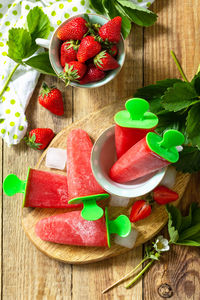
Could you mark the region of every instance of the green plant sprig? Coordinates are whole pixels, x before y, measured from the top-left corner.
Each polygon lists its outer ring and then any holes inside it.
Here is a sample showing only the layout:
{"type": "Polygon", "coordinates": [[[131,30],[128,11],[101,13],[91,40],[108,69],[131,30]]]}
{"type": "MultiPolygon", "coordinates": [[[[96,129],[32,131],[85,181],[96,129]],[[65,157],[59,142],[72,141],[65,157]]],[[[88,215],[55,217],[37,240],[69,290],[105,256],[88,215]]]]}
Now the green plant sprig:
{"type": "Polygon", "coordinates": [[[10,28],[8,36],[8,57],[15,61],[16,65],[8,76],[3,88],[0,92],[0,97],[2,96],[6,89],[13,75],[17,69],[21,65],[27,65],[35,69],[41,73],[56,76],[54,71],[51,66],[48,55],[48,52],[41,53],[37,55],[33,56],[33,55],[39,48],[35,41],[38,38],[48,38],[50,31],[50,23],[49,19],[42,9],[38,7],[34,7],[27,15],[25,28],[10,28]]]}
{"type": "Polygon", "coordinates": [[[169,217],[168,222],[168,231],[170,239],[168,240],[162,236],[158,236],[153,244],[145,246],[145,256],[141,262],[132,270],[127,274],[119,280],[101,292],[106,294],[106,292],[129,278],[135,274],[135,273],[143,263],[148,262],[140,272],[134,276],[134,278],[124,287],[130,288],[136,281],[140,279],[145,272],[149,269],[154,262],[159,260],[161,256],[162,252],[169,251],[172,244],[177,244],[175,245],[195,246],[200,247],[200,208],[197,203],[192,203],[189,209],[189,213],[187,216],[183,216],[178,208],[177,208],[172,205],[167,204],[166,209],[169,217]]]}
{"type": "Polygon", "coordinates": [[[150,104],[150,110],[159,116],[159,123],[156,129],[158,134],[162,134],[169,129],[175,129],[181,131],[185,137],[185,142],[183,150],[180,154],[180,159],[175,165],[176,169],[185,173],[192,173],[200,170],[200,134],[199,136],[200,128],[200,75],[199,66],[197,73],[190,82],[188,80],[174,52],[172,50],[171,53],[172,57],[181,75],[182,80],[177,78],[161,80],[156,82],[156,84],[149,85],[142,88],[138,89],[134,96],[146,99],[150,104]]]}

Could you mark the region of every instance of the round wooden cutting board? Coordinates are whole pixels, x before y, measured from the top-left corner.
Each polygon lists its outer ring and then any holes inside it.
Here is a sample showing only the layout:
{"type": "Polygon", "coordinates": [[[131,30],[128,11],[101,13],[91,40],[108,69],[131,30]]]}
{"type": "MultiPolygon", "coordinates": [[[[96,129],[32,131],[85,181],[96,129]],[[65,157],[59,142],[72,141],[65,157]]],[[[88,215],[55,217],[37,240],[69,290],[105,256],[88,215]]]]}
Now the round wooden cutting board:
{"type": "MultiPolygon", "coordinates": [[[[69,209],[62,210],[50,209],[40,209],[38,208],[34,209],[24,208],[22,216],[22,224],[25,232],[34,245],[45,254],[52,258],[68,263],[81,264],[99,261],[111,257],[130,251],[130,249],[119,246],[112,243],[110,248],[79,247],[75,246],[61,245],[43,241],[36,236],[34,229],[37,222],[39,220],[46,217],[69,211],[69,209]]],[[[72,129],[76,128],[80,128],[86,131],[94,141],[104,130],[113,124],[113,117],[116,112],[124,108],[124,102],[120,103],[115,103],[106,107],[99,111],[92,114],[80,121],[72,124],[63,130],[54,138],[49,146],[59,148],[66,149],[67,136],[72,129]]],[[[139,233],[135,246],[136,247],[144,243],[149,240],[159,232],[167,222],[167,214],[163,205],[154,207],[151,215],[146,219],[138,222],[132,225],[139,233]]],[[[185,190],[190,178],[190,174],[184,174],[178,173],[176,183],[174,190],[178,192],[180,196],[179,200],[176,201],[175,205],[177,205],[181,198],[185,190]]],[[[113,219],[121,214],[129,215],[130,210],[130,206],[127,208],[109,207],[109,218],[113,219]]],[[[37,169],[55,172],[55,173],[66,174],[66,171],[51,170],[45,166],[45,159],[47,150],[45,150],[35,168],[37,169]]]]}

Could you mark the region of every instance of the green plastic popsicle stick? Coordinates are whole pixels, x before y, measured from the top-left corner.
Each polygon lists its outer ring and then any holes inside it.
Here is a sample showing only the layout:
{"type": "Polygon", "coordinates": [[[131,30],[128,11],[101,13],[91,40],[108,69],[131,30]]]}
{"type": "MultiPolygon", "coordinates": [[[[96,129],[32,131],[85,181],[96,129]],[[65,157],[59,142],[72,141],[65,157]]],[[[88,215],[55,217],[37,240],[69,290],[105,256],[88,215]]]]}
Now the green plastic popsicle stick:
{"type": "Polygon", "coordinates": [[[125,106],[127,110],[124,110],[119,112],[115,115],[114,119],[117,124],[122,127],[132,128],[145,129],[150,129],[155,127],[158,123],[158,117],[154,114],[150,112],[148,112],[149,108],[149,104],[146,100],[139,98],[134,98],[127,101],[126,100],[125,106]]]}
{"type": "Polygon", "coordinates": [[[91,195],[82,197],[75,198],[69,201],[68,203],[71,204],[78,204],[83,203],[83,208],[81,212],[81,215],[85,220],[92,221],[100,219],[103,215],[104,213],[103,209],[97,205],[96,201],[99,201],[105,199],[109,197],[109,194],[99,194],[95,195],[91,195]]]}
{"type": "Polygon", "coordinates": [[[8,196],[12,196],[18,193],[25,193],[26,187],[26,180],[21,180],[14,174],[9,174],[4,180],[3,185],[3,189],[4,193],[8,196]]]}
{"type": "Polygon", "coordinates": [[[114,234],[113,233],[117,234],[122,237],[125,237],[129,235],[131,231],[131,223],[128,217],[124,215],[122,215],[118,216],[115,220],[109,220],[108,215],[108,211],[106,206],[105,211],[105,217],[106,221],[107,231],[108,247],[110,248],[110,234],[114,234]]]}
{"type": "Polygon", "coordinates": [[[156,134],[151,132],[147,134],[146,139],[147,144],[152,151],[171,163],[173,163],[177,162],[179,158],[179,154],[176,148],[176,146],[178,146],[184,143],[184,135],[180,132],[176,130],[169,130],[164,133],[163,138],[160,136],[156,134]]]}

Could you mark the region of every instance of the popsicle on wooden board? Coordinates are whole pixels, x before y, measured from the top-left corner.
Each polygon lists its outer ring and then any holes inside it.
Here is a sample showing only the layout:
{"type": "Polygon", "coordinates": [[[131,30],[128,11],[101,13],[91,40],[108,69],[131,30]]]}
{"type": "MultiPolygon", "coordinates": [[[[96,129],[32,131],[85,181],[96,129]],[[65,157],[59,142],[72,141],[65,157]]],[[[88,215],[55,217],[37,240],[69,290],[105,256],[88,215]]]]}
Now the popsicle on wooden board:
{"type": "Polygon", "coordinates": [[[103,216],[103,209],[99,207],[96,203],[97,201],[108,198],[109,196],[98,183],[95,178],[92,172],[91,163],[91,154],[93,145],[88,133],[81,129],[74,129],[69,133],[67,140],[67,176],[68,184],[69,202],[74,204],[79,203],[83,203],[83,209],[81,213],[82,217],[88,221],[97,220],[103,216]]]}
{"type": "Polygon", "coordinates": [[[67,176],[39,170],[29,168],[26,181],[20,180],[15,174],[11,174],[6,177],[3,184],[3,189],[5,193],[9,196],[13,196],[17,193],[24,193],[23,207],[30,207],[53,208],[65,208],[82,207],[82,204],[69,204],[68,202],[69,198],[68,193],[67,176]]]}
{"type": "Polygon", "coordinates": [[[105,213],[100,219],[93,221],[88,221],[82,218],[81,213],[79,210],[53,216],[41,220],[36,224],[35,229],[36,235],[41,239],[45,241],[63,244],[80,246],[101,247],[110,247],[110,234],[115,233],[122,237],[126,237],[130,234],[131,230],[131,224],[128,217],[124,215],[121,215],[114,220],[109,220],[107,208],[105,208],[105,213]]]}

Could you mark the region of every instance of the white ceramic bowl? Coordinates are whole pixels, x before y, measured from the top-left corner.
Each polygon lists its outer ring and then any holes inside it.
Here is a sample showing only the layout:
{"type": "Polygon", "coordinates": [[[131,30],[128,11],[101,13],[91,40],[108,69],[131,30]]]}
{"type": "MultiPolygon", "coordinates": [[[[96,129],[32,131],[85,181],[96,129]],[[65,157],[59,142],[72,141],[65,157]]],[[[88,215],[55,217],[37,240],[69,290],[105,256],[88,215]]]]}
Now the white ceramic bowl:
{"type": "Polygon", "coordinates": [[[92,152],[91,159],[92,170],[95,177],[98,183],[109,193],[117,196],[131,198],[141,196],[151,191],[160,183],[164,176],[167,168],[164,168],[152,174],[142,177],[138,179],[124,184],[120,184],[111,180],[108,174],[110,169],[116,160],[115,137],[115,126],[112,126],[103,132],[94,144],[92,152]]]}

